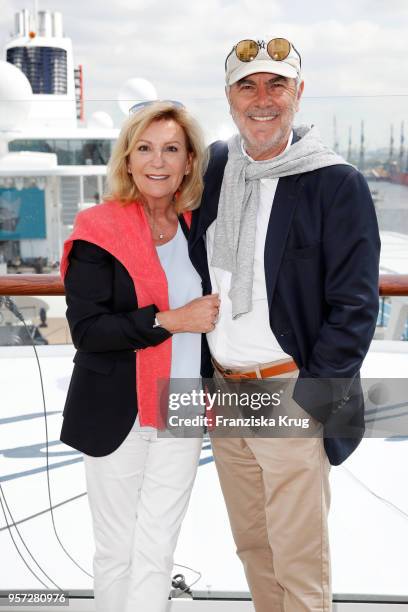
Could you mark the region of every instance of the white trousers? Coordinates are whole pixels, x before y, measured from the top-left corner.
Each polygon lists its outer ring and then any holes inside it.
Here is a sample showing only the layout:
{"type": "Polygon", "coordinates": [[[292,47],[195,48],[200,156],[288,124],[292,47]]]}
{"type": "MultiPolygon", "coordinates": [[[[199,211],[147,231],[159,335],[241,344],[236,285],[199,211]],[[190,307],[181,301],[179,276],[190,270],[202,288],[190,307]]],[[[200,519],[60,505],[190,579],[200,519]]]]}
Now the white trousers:
{"type": "Polygon", "coordinates": [[[182,521],[186,511],[197,469],[202,442],[199,438],[160,438],[155,431],[144,431],[142,427],[139,431],[131,430],[126,439],[116,451],[104,457],[84,456],[88,496],[92,516],[96,549],[94,559],[94,592],[97,612],[164,612],[169,609],[169,595],[174,552],[182,521]]]}

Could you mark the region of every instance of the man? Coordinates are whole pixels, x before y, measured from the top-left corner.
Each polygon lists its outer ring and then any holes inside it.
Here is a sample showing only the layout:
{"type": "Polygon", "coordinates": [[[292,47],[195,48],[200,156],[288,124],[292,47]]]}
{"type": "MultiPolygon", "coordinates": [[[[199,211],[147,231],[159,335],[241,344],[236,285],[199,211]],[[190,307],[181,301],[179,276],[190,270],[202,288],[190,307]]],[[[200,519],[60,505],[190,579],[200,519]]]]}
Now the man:
{"type": "Polygon", "coordinates": [[[277,38],[266,41],[243,40],[234,46],[225,62],[226,92],[232,117],[240,133],[226,143],[213,143],[201,208],[194,216],[190,240],[190,256],[204,278],[204,291],[220,293],[220,314],[214,330],[207,337],[218,379],[292,377],[291,406],[325,432],[322,437],[213,437],[213,451],[239,557],[243,564],[257,612],[328,612],[332,610],[327,516],[329,508],[329,464],[341,464],[358,445],[364,432],[364,410],[359,371],[374,332],[378,308],[379,234],[373,203],[363,175],[320,142],[314,128],[292,128],[304,88],[300,54],[288,40],[277,38]]]}

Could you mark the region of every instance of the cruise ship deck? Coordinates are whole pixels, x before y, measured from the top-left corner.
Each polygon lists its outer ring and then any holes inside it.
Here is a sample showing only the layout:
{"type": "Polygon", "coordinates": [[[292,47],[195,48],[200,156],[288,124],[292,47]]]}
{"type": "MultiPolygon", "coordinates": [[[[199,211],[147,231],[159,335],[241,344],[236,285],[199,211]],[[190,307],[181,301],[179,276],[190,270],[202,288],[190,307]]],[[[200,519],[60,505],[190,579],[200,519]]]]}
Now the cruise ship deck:
{"type": "MultiPolygon", "coordinates": [[[[70,376],[74,351],[72,345],[37,346],[44,385],[48,435],[49,489],[47,479],[46,434],[39,370],[32,347],[0,347],[0,377],[2,393],[0,424],[1,440],[1,482],[0,546],[2,562],[1,587],[13,591],[61,588],[70,593],[70,610],[92,610],[92,559],[93,543],[91,521],[87,501],[81,453],[65,446],[59,440],[62,409],[70,376]]],[[[406,547],[408,540],[408,436],[365,439],[346,464],[331,470],[332,500],[330,528],[333,563],[333,586],[337,611],[408,610],[408,575],[406,547]]],[[[241,564],[236,556],[209,442],[204,439],[197,479],[176,552],[174,574],[183,573],[187,585],[191,584],[195,600],[176,597],[172,602],[171,611],[226,610],[253,610],[241,564]]],[[[374,341],[363,367],[362,377],[392,379],[405,377],[408,357],[408,342],[374,341]]],[[[406,405],[396,409],[400,415],[407,411],[406,405]]]]}

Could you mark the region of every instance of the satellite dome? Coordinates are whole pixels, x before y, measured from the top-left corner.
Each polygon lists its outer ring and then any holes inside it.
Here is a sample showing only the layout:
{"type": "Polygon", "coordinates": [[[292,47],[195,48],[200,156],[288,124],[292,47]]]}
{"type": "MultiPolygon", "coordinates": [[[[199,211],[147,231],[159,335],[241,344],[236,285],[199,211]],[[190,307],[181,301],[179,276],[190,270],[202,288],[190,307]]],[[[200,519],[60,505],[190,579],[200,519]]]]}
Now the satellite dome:
{"type": "Polygon", "coordinates": [[[104,111],[98,111],[93,113],[87,123],[87,127],[91,129],[112,129],[114,126],[113,120],[109,114],[104,111]]]}
{"type": "Polygon", "coordinates": [[[142,101],[153,100],[157,100],[158,98],[157,92],[153,84],[148,80],[141,78],[129,78],[120,89],[118,95],[118,103],[121,110],[125,115],[129,115],[129,110],[132,105],[142,101]]]}
{"type": "Polygon", "coordinates": [[[31,107],[33,92],[29,81],[23,72],[11,63],[0,60],[0,130],[14,130],[20,128],[27,118],[31,107]]]}

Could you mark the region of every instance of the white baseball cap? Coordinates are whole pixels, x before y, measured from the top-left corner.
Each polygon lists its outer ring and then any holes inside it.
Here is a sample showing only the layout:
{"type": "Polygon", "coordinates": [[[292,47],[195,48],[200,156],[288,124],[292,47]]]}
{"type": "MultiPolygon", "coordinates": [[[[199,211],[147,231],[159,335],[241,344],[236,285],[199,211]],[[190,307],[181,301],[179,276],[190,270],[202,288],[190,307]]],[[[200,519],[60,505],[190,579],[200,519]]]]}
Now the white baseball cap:
{"type": "Polygon", "coordinates": [[[300,77],[301,69],[301,59],[299,54],[292,43],[283,38],[272,38],[268,41],[264,40],[245,39],[236,44],[227,57],[225,64],[225,78],[227,86],[235,83],[246,76],[260,72],[264,72],[276,74],[291,78],[296,78],[300,77]]]}

